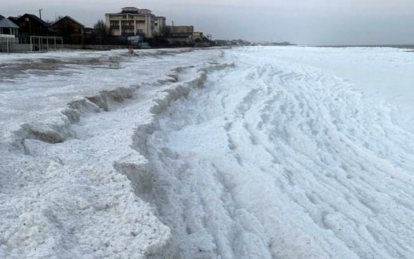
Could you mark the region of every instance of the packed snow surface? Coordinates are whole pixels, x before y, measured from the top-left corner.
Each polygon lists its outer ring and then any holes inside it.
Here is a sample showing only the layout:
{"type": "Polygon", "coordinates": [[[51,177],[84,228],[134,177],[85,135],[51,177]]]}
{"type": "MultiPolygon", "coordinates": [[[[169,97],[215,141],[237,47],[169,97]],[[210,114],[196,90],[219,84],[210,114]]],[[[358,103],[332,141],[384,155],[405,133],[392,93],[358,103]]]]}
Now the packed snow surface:
{"type": "Polygon", "coordinates": [[[0,103],[0,258],[283,258],[290,259],[359,258],[364,259],[413,258],[414,228],[414,90],[414,53],[393,48],[348,48],[253,47],[229,49],[156,51],[141,52],[131,57],[120,51],[1,56],[0,103]]]}

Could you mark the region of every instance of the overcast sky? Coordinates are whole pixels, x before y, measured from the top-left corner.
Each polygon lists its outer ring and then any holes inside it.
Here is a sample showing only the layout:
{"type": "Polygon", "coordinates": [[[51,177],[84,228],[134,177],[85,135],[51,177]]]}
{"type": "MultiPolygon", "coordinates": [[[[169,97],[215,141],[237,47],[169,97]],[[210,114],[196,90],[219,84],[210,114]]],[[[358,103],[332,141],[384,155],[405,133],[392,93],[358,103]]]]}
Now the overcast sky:
{"type": "Polygon", "coordinates": [[[176,25],[194,25],[196,30],[212,35],[214,39],[244,39],[254,41],[289,41],[293,43],[315,45],[344,44],[407,44],[414,43],[414,0],[408,0],[176,0],[39,0],[15,0],[11,1],[1,0],[0,7],[0,14],[7,16],[14,16],[25,13],[38,14],[38,9],[43,7],[42,18],[52,20],[58,16],[69,15],[91,28],[98,19],[104,19],[104,14],[110,12],[118,12],[122,7],[131,6],[153,10],[154,14],[166,17],[169,25],[173,20],[176,25]]]}

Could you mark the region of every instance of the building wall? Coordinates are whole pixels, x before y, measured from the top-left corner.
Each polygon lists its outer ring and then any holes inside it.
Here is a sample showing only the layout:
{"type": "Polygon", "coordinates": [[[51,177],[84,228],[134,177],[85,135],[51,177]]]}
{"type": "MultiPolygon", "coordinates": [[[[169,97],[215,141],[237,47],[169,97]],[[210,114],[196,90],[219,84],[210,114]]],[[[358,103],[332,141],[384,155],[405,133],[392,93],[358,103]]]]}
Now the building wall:
{"type": "Polygon", "coordinates": [[[192,34],[194,31],[194,26],[167,26],[170,33],[176,33],[178,34],[183,33],[187,33],[192,34]]]}
{"type": "Polygon", "coordinates": [[[157,36],[163,36],[165,35],[166,23],[166,18],[164,17],[155,17],[155,27],[154,34],[157,36]]]}
{"type": "Polygon", "coordinates": [[[174,37],[175,38],[166,37],[165,39],[170,43],[168,44],[175,45],[180,45],[184,46],[184,45],[188,46],[192,46],[194,43],[194,41],[190,38],[174,37]]]}
{"type": "Polygon", "coordinates": [[[135,35],[143,33],[146,37],[151,38],[154,36],[155,26],[155,16],[148,12],[144,14],[129,14],[125,13],[115,14],[106,14],[106,23],[109,27],[113,36],[128,36],[135,35]]]}
{"type": "Polygon", "coordinates": [[[198,40],[203,40],[203,33],[201,32],[193,32],[192,38],[195,40],[200,39],[198,40]]]}
{"type": "Polygon", "coordinates": [[[32,44],[18,44],[18,42],[8,42],[10,43],[3,42],[2,43],[0,39],[0,52],[12,53],[21,52],[26,52],[31,51],[32,46],[30,45],[32,44]]]}
{"type": "Polygon", "coordinates": [[[82,44],[84,39],[84,29],[83,25],[80,24],[67,17],[65,17],[60,20],[52,25],[52,28],[59,32],[61,36],[68,38],[66,41],[69,40],[71,44],[82,44]]]}
{"type": "Polygon", "coordinates": [[[1,34],[1,30],[0,32],[0,43],[18,43],[18,38],[15,37],[15,35],[1,34]]]}
{"type": "Polygon", "coordinates": [[[18,35],[18,29],[16,28],[0,28],[0,35],[5,35],[15,37],[15,35],[18,35]]]}
{"type": "Polygon", "coordinates": [[[44,36],[53,36],[53,34],[45,27],[29,17],[22,17],[21,19],[20,17],[16,24],[20,27],[19,32],[19,34],[25,35],[44,36]]]}

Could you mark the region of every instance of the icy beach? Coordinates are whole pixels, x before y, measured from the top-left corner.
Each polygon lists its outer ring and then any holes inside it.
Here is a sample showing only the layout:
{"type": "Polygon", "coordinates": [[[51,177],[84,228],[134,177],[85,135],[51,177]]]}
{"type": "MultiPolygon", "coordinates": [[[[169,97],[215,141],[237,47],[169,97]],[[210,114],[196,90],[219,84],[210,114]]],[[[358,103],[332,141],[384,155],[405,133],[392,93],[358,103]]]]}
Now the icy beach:
{"type": "Polygon", "coordinates": [[[35,54],[0,55],[0,258],[194,258],[373,259],[412,259],[414,254],[414,104],[414,54],[403,49],[373,48],[245,47],[247,48],[195,50],[186,49],[137,51],[134,56],[124,51],[100,52],[62,52],[35,54]]]}

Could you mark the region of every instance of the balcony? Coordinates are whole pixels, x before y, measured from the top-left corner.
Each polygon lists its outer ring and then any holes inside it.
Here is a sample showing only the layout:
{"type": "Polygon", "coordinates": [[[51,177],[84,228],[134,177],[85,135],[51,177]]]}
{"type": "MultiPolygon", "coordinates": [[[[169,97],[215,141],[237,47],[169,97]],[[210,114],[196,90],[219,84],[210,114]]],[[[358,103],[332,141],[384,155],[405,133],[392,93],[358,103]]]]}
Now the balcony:
{"type": "Polygon", "coordinates": [[[125,26],[127,25],[123,25],[121,26],[122,30],[134,30],[134,26],[129,26],[131,25],[125,26]]]}

